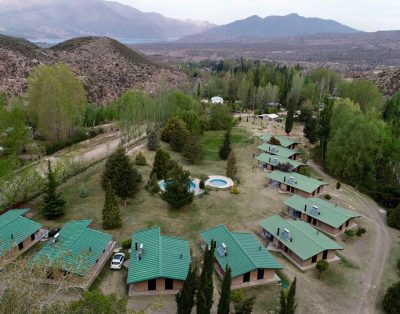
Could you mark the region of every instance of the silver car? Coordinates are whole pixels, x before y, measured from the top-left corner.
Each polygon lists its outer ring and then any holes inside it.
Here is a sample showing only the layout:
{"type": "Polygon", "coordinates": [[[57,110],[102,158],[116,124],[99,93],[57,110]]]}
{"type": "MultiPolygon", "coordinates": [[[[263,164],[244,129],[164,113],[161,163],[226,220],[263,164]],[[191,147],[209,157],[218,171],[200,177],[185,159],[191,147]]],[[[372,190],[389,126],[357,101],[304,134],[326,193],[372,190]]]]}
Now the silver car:
{"type": "Polygon", "coordinates": [[[123,253],[116,253],[113,257],[111,262],[110,269],[116,270],[120,270],[121,269],[125,259],[125,254],[123,253]]]}

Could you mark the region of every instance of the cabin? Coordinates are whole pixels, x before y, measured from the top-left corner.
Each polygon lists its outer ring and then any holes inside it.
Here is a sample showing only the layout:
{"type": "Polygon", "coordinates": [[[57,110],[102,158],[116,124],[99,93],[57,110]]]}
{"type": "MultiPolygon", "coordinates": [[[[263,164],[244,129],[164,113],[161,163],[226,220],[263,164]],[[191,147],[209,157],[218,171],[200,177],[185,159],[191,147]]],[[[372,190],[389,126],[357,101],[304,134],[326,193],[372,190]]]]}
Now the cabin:
{"type": "Polygon", "coordinates": [[[325,260],[330,263],[340,261],[340,258],[336,255],[336,251],[344,249],[340,245],[320,231],[314,228],[309,224],[303,221],[298,221],[286,220],[276,214],[261,221],[260,224],[263,230],[264,237],[270,241],[268,249],[279,251],[295,265],[303,271],[314,269],[316,264],[320,260],[325,260]]]}
{"type": "Polygon", "coordinates": [[[211,98],[211,103],[214,104],[222,104],[224,103],[224,99],[223,98],[219,96],[216,96],[211,98]]]}
{"type": "Polygon", "coordinates": [[[318,198],[305,198],[295,195],[285,201],[285,205],[287,205],[288,214],[293,218],[307,222],[328,235],[335,237],[341,234],[348,229],[352,229],[358,225],[354,221],[362,215],[352,210],[346,209],[339,206],[318,198]]]}
{"type": "Polygon", "coordinates": [[[47,279],[51,280],[55,276],[54,269],[58,269],[60,273],[66,274],[70,274],[74,281],[79,282],[84,289],[88,289],[95,279],[97,277],[112,254],[116,243],[109,234],[88,228],[92,222],[91,220],[82,220],[80,221],[73,221],[66,223],[58,233],[46,243],[46,244],[32,259],[31,264],[48,269],[48,274],[47,279]]]}
{"type": "Polygon", "coordinates": [[[272,113],[270,114],[262,114],[258,115],[258,118],[264,121],[275,122],[279,122],[280,120],[280,119],[279,115],[272,113]]]}
{"type": "Polygon", "coordinates": [[[276,170],[266,175],[269,180],[269,185],[274,188],[281,190],[283,192],[288,192],[302,196],[307,198],[316,196],[321,195],[324,191],[324,186],[328,184],[310,177],[305,176],[295,172],[285,172],[278,170],[276,170]]]}
{"type": "Polygon", "coordinates": [[[258,166],[265,171],[269,171],[280,170],[292,172],[298,172],[298,171],[304,164],[298,161],[276,155],[269,154],[265,153],[263,153],[255,157],[258,162],[258,166]]]}
{"type": "Polygon", "coordinates": [[[31,209],[12,209],[0,215],[0,267],[4,266],[26,251],[43,238],[46,234],[46,230],[44,230],[42,224],[36,222],[28,218],[27,219],[27,214],[31,209]]]}
{"type": "Polygon", "coordinates": [[[254,235],[250,233],[232,232],[224,225],[220,225],[202,232],[201,236],[208,247],[212,240],[216,241],[216,248],[215,255],[216,261],[215,268],[218,275],[222,280],[227,264],[231,268],[232,276],[232,289],[244,287],[253,286],[279,281],[279,277],[275,273],[276,270],[283,268],[262,244],[258,241],[254,235]]]}
{"type": "Polygon", "coordinates": [[[161,235],[161,231],[159,227],[149,229],[133,233],[132,238],[132,250],[129,267],[127,282],[129,289],[129,296],[140,295],[175,294],[181,289],[188,273],[191,261],[190,249],[188,241],[171,237],[161,235]]]}
{"type": "Polygon", "coordinates": [[[269,144],[270,141],[272,137],[273,137],[279,141],[280,143],[279,147],[280,146],[284,147],[288,149],[292,149],[295,150],[299,148],[300,141],[288,137],[275,135],[271,135],[270,133],[266,133],[259,137],[265,144],[269,144]]]}
{"type": "Polygon", "coordinates": [[[297,160],[300,159],[300,152],[297,150],[289,149],[281,146],[273,145],[266,143],[262,144],[257,147],[259,153],[266,153],[279,156],[281,157],[288,158],[293,160],[297,160]]]}

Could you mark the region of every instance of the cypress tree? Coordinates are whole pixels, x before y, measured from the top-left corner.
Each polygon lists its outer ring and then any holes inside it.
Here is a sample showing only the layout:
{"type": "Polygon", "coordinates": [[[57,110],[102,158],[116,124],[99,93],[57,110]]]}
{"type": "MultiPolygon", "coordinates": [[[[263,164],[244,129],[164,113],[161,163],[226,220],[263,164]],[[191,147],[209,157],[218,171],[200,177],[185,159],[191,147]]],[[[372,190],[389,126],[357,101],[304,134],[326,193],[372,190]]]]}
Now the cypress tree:
{"type": "Polygon", "coordinates": [[[316,143],[318,139],[318,131],[319,123],[317,119],[315,118],[310,118],[310,119],[306,121],[305,126],[303,131],[304,135],[310,142],[312,144],[316,143]]]}
{"type": "Polygon", "coordinates": [[[219,155],[220,159],[225,160],[227,160],[229,155],[231,151],[231,144],[230,135],[230,131],[227,131],[224,136],[224,140],[222,145],[219,150],[219,155]]]}
{"type": "Polygon", "coordinates": [[[153,165],[152,174],[154,173],[157,175],[157,179],[159,180],[168,179],[169,170],[170,162],[170,157],[169,153],[162,150],[163,149],[158,149],[156,153],[153,165]]]}
{"type": "Polygon", "coordinates": [[[288,110],[286,119],[285,124],[285,132],[289,135],[292,130],[293,126],[294,114],[294,108],[291,104],[288,110]]]}
{"type": "Polygon", "coordinates": [[[47,180],[44,199],[44,203],[42,209],[42,214],[48,219],[53,219],[61,216],[64,214],[66,203],[66,201],[62,198],[61,193],[57,193],[57,182],[49,159],[48,163],[48,167],[47,180]]]}
{"type": "Polygon", "coordinates": [[[297,306],[295,297],[296,291],[296,280],[297,282],[296,276],[289,289],[289,291],[287,296],[286,309],[287,309],[286,313],[289,314],[294,314],[297,306]]]}
{"type": "Polygon", "coordinates": [[[175,125],[175,127],[171,130],[170,135],[170,141],[169,143],[172,150],[178,152],[182,152],[188,137],[188,132],[186,128],[184,123],[183,122],[175,125]]]}
{"type": "Polygon", "coordinates": [[[218,309],[217,314],[229,314],[230,312],[230,301],[231,287],[232,279],[231,274],[231,270],[229,266],[227,266],[225,270],[222,286],[220,298],[218,305],[218,309]]]}
{"type": "Polygon", "coordinates": [[[201,141],[199,136],[196,134],[192,133],[186,140],[185,145],[183,151],[183,157],[188,161],[193,164],[197,163],[203,159],[204,155],[203,145],[201,141]]]}
{"type": "Polygon", "coordinates": [[[160,145],[157,134],[155,130],[151,130],[148,132],[147,141],[147,146],[148,150],[153,151],[157,151],[160,147],[160,145]]]}
{"type": "Polygon", "coordinates": [[[150,176],[150,178],[146,186],[147,191],[151,193],[158,193],[160,190],[158,182],[156,173],[152,173],[150,176]]]}
{"type": "Polygon", "coordinates": [[[176,296],[177,310],[177,314],[191,314],[192,309],[195,304],[195,296],[197,291],[198,285],[197,269],[191,270],[191,266],[190,266],[187,277],[184,283],[182,288],[176,296]]]}
{"type": "Polygon", "coordinates": [[[197,294],[197,314],[209,314],[213,303],[213,283],[212,278],[214,266],[214,262],[215,258],[214,254],[216,246],[216,242],[212,240],[209,246],[207,246],[204,253],[203,266],[199,282],[199,286],[197,294]]]}
{"type": "Polygon", "coordinates": [[[190,190],[191,184],[190,173],[189,171],[185,171],[179,166],[174,166],[170,177],[165,182],[165,191],[161,193],[161,198],[165,201],[170,204],[173,209],[179,209],[193,202],[194,196],[194,192],[190,190]]]}
{"type": "Polygon", "coordinates": [[[233,151],[229,154],[227,162],[226,175],[226,176],[232,179],[234,178],[237,172],[236,161],[236,157],[233,151]]]}
{"type": "Polygon", "coordinates": [[[280,305],[279,314],[287,314],[287,310],[286,297],[284,292],[283,289],[282,289],[280,293],[280,305]]]}
{"type": "Polygon", "coordinates": [[[111,185],[112,184],[108,182],[106,192],[105,201],[102,213],[103,227],[105,229],[112,229],[120,227],[122,224],[119,207],[117,201],[115,193],[111,185]]]}
{"type": "Polygon", "coordinates": [[[119,147],[115,153],[113,153],[107,161],[105,166],[105,170],[102,177],[102,186],[105,191],[107,187],[108,182],[110,182],[115,194],[123,200],[126,207],[126,198],[133,197],[138,188],[139,182],[140,184],[142,178],[140,174],[137,169],[132,166],[132,163],[122,147],[119,147]]]}

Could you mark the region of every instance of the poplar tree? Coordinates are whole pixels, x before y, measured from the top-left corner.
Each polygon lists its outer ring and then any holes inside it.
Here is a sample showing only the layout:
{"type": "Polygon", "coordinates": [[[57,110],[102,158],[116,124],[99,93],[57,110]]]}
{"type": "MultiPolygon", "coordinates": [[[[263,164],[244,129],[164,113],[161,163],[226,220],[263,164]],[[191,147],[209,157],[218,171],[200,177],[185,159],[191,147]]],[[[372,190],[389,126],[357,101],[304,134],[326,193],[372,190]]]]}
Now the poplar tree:
{"type": "Polygon", "coordinates": [[[48,219],[54,219],[63,215],[65,210],[66,202],[62,197],[61,194],[57,192],[57,181],[54,173],[51,166],[50,160],[49,159],[48,164],[47,180],[44,199],[44,203],[42,209],[42,214],[48,219]]]}
{"type": "Polygon", "coordinates": [[[105,229],[114,229],[120,227],[122,224],[119,207],[117,202],[116,195],[112,187],[110,181],[107,185],[106,193],[105,197],[105,201],[102,213],[103,227],[105,229]]]}
{"type": "Polygon", "coordinates": [[[177,314],[191,314],[192,309],[195,304],[195,298],[198,286],[198,280],[197,269],[192,270],[190,265],[187,278],[184,283],[182,288],[176,296],[177,310],[177,314]]]}
{"type": "Polygon", "coordinates": [[[229,314],[230,312],[230,302],[231,286],[232,280],[231,273],[231,269],[227,264],[225,271],[222,286],[220,298],[218,305],[218,309],[217,314],[229,314]]]}
{"type": "Polygon", "coordinates": [[[230,135],[230,131],[227,131],[224,136],[224,140],[219,150],[219,155],[220,159],[225,160],[227,160],[230,153],[232,149],[231,148],[231,142],[230,135]]]}
{"type": "Polygon", "coordinates": [[[212,276],[213,274],[215,257],[214,254],[216,246],[216,241],[212,240],[209,246],[206,247],[204,254],[203,264],[203,268],[200,277],[199,284],[199,288],[197,294],[197,314],[209,314],[213,303],[213,285],[212,276]]]}

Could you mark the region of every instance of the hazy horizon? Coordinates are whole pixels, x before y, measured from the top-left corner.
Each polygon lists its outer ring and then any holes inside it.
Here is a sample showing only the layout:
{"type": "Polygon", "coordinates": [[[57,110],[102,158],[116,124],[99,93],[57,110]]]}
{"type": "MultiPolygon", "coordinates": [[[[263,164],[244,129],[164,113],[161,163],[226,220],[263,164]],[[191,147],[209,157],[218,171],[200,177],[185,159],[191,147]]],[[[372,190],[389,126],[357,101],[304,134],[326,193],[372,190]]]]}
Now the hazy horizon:
{"type": "Polygon", "coordinates": [[[376,0],[354,0],[350,1],[340,0],[321,1],[309,0],[282,0],[278,1],[254,0],[220,0],[216,1],[204,0],[192,0],[188,1],[176,0],[164,1],[166,0],[112,0],[128,5],[145,12],[155,12],[173,18],[198,20],[207,21],[218,25],[227,24],[236,20],[241,20],[253,15],[258,15],[263,18],[272,15],[286,15],[294,12],[306,17],[315,17],[334,20],[356,29],[364,31],[400,30],[400,2],[396,0],[385,0],[377,2],[376,0]]]}

